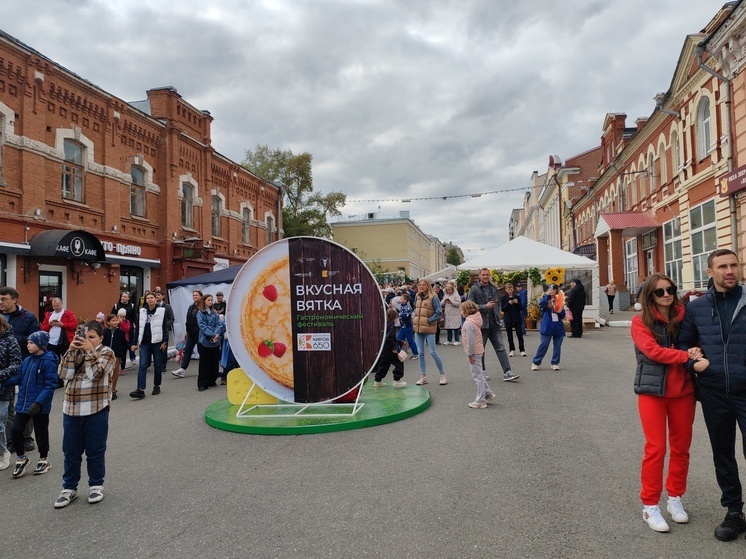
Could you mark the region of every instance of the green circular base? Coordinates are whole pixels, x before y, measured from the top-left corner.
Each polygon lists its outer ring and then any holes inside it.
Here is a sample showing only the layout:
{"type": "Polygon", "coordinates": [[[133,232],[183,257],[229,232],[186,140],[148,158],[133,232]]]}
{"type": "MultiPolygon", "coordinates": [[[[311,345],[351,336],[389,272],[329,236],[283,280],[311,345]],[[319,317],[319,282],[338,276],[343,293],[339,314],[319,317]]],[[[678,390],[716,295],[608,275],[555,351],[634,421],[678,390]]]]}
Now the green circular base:
{"type": "Polygon", "coordinates": [[[402,388],[392,388],[390,380],[387,387],[373,389],[372,382],[366,382],[363,386],[359,402],[365,405],[354,415],[340,415],[343,413],[350,414],[353,405],[333,406],[312,406],[299,415],[287,416],[298,411],[302,405],[297,404],[279,405],[275,407],[256,408],[240,417],[235,417],[240,407],[233,405],[226,399],[211,404],[205,411],[205,419],[208,424],[219,429],[241,433],[271,435],[294,435],[331,432],[363,428],[398,421],[416,415],[429,407],[431,400],[429,391],[419,386],[413,385],[402,388]],[[311,413],[315,414],[324,413],[322,417],[307,417],[311,413]]]}

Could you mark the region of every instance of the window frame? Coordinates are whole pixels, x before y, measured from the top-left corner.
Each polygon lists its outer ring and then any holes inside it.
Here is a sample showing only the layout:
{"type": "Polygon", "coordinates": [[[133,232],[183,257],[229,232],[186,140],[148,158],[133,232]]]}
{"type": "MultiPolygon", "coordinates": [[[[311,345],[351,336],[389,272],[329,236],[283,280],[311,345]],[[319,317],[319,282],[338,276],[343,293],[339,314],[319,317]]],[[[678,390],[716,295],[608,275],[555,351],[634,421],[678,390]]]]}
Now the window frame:
{"type": "Polygon", "coordinates": [[[85,146],[73,140],[65,138],[63,144],[63,158],[61,178],[61,193],[62,199],[81,203],[85,203],[85,187],[84,189],[85,168],[84,164],[85,158],[85,146]],[[68,147],[74,147],[79,151],[75,154],[80,156],[80,162],[68,158],[68,147]]]}
{"type": "Polygon", "coordinates": [[[712,251],[717,249],[717,211],[714,199],[711,199],[689,210],[691,261],[694,288],[706,288],[709,280],[707,273],[707,258],[712,251]],[[711,207],[712,221],[705,221],[706,215],[711,207]],[[698,213],[699,225],[693,226],[698,213]],[[699,251],[695,252],[697,246],[701,247],[699,251]]]}
{"type": "Polygon", "coordinates": [[[222,202],[219,196],[212,195],[211,200],[211,228],[212,236],[217,237],[221,237],[222,230],[221,217],[222,212],[221,204],[222,202]]]}
{"type": "Polygon", "coordinates": [[[709,97],[706,96],[701,99],[697,109],[696,127],[697,147],[697,159],[701,162],[712,152],[711,141],[712,136],[711,131],[711,105],[709,97]]]}
{"type": "Polygon", "coordinates": [[[145,182],[146,172],[144,168],[136,165],[132,165],[130,174],[132,182],[130,188],[130,214],[139,217],[147,217],[146,196],[146,189],[145,182]],[[135,172],[141,174],[141,181],[139,182],[135,176],[135,172]]]}
{"type": "Polygon", "coordinates": [[[251,230],[252,210],[247,207],[242,208],[242,242],[243,244],[251,246],[251,230]]]}
{"type": "Polygon", "coordinates": [[[625,245],[625,272],[628,288],[630,291],[634,292],[638,286],[637,282],[639,274],[639,257],[637,249],[637,238],[626,240],[625,245]]]}
{"type": "Polygon", "coordinates": [[[181,221],[182,227],[193,229],[194,225],[194,197],[195,187],[186,182],[182,182],[181,216],[181,221]]]}

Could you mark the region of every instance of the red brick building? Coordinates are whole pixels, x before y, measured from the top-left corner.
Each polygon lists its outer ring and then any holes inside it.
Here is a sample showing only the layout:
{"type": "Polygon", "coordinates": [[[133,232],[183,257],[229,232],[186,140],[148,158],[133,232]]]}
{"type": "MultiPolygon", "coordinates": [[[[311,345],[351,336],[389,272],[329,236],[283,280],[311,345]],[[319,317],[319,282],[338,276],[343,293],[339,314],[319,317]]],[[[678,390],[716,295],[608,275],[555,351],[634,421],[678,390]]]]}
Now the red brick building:
{"type": "Polygon", "coordinates": [[[0,31],[0,284],[13,286],[21,293],[20,304],[40,315],[53,295],[60,295],[79,316],[91,318],[99,311],[107,312],[124,288],[139,297],[147,288],[243,262],[258,250],[281,236],[281,188],[255,175],[218,153],[212,146],[210,113],[189,105],[171,86],[149,90],[145,101],[128,103],[110,94],[0,31]]]}

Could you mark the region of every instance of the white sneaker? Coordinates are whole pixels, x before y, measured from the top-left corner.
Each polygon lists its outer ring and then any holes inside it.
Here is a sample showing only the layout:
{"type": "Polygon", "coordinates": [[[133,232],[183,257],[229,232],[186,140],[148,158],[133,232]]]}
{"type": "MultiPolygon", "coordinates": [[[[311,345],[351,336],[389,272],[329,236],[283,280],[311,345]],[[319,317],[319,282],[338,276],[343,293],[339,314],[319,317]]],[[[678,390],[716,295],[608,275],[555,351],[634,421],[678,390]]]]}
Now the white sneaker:
{"type": "Polygon", "coordinates": [[[669,497],[667,504],[667,509],[671,516],[673,521],[677,523],[688,523],[689,519],[687,512],[685,510],[681,501],[681,497],[669,497]]]}
{"type": "Polygon", "coordinates": [[[551,365],[551,370],[555,371],[559,371],[560,369],[561,368],[557,365],[551,365]]]}
{"type": "Polygon", "coordinates": [[[520,355],[524,357],[528,355],[527,354],[525,351],[522,351],[521,350],[520,355]]]}
{"type": "Polygon", "coordinates": [[[514,351],[510,351],[509,353],[509,357],[515,357],[515,353],[514,351]]]}
{"type": "Polygon", "coordinates": [[[402,380],[397,380],[392,383],[392,385],[393,387],[398,388],[402,388],[407,386],[407,382],[402,380]]]}
{"type": "Polygon", "coordinates": [[[420,386],[423,385],[428,384],[428,380],[426,376],[427,375],[421,375],[420,379],[415,384],[420,386]]]}
{"type": "Polygon", "coordinates": [[[373,386],[377,388],[386,386],[388,385],[384,382],[380,381],[374,381],[373,386]]]}
{"type": "Polygon", "coordinates": [[[473,401],[468,404],[468,408],[469,407],[473,409],[483,409],[487,407],[487,403],[483,402],[473,401]]]}
{"type": "Polygon", "coordinates": [[[446,378],[445,374],[441,374],[440,376],[439,385],[444,385],[448,384],[447,378],[446,378]]]}
{"type": "Polygon", "coordinates": [[[100,502],[104,497],[103,486],[91,486],[89,489],[89,493],[88,502],[92,504],[100,502]]]}
{"type": "Polygon", "coordinates": [[[539,366],[537,364],[533,363],[532,362],[531,369],[533,371],[537,371],[539,370],[539,366]]]}
{"type": "Polygon", "coordinates": [[[180,368],[172,372],[172,375],[177,378],[185,378],[185,373],[186,371],[182,368],[180,368]]]}
{"type": "Polygon", "coordinates": [[[670,528],[663,517],[657,504],[652,506],[643,506],[643,518],[652,529],[657,532],[669,532],[670,528]]]}
{"type": "Polygon", "coordinates": [[[4,470],[9,468],[10,463],[11,453],[7,451],[2,454],[2,459],[0,459],[0,471],[4,470]]]}
{"type": "Polygon", "coordinates": [[[452,345],[457,346],[461,345],[460,344],[460,342],[458,341],[454,341],[452,344],[452,345]]]}
{"type": "Polygon", "coordinates": [[[496,394],[493,392],[489,392],[491,393],[486,394],[485,401],[488,403],[490,403],[496,399],[496,394]]]}

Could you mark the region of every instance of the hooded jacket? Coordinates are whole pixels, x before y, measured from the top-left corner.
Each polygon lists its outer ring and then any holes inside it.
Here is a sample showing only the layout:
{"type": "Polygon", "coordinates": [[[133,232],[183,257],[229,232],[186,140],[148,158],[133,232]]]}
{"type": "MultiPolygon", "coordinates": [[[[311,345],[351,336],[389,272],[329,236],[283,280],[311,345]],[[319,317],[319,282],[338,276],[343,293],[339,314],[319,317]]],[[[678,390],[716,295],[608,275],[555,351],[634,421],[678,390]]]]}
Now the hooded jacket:
{"type": "MultiPolygon", "coordinates": [[[[735,307],[727,334],[723,330],[717,300],[727,298],[725,294],[716,292],[713,287],[703,296],[689,302],[679,334],[678,347],[685,349],[699,345],[704,355],[709,361],[709,367],[704,371],[695,375],[699,386],[728,393],[746,393],[746,318],[746,290],[743,285],[739,285],[739,289],[731,295],[734,299],[735,307]]],[[[693,374],[693,362],[687,362],[687,369],[693,374]]]]}
{"type": "Polygon", "coordinates": [[[542,316],[539,330],[541,335],[548,335],[553,337],[560,336],[565,336],[565,332],[563,320],[565,316],[564,308],[559,312],[555,312],[553,303],[548,295],[544,294],[539,302],[539,306],[542,311],[542,316]],[[555,313],[558,320],[554,320],[555,313]]]}
{"type": "Polygon", "coordinates": [[[13,328],[9,326],[0,336],[0,401],[12,401],[14,394],[13,386],[4,382],[17,374],[21,366],[22,360],[20,348],[14,335],[13,328]]]}
{"type": "Polygon", "coordinates": [[[481,330],[483,322],[481,313],[475,313],[466,317],[461,330],[463,348],[467,355],[480,355],[484,353],[484,348],[481,330]]]}
{"type": "Polygon", "coordinates": [[[9,314],[8,321],[13,329],[13,333],[21,350],[21,354],[24,358],[29,355],[26,343],[29,336],[35,332],[41,330],[40,324],[34,314],[17,304],[16,310],[9,314]]]}
{"type": "Polygon", "coordinates": [[[15,407],[16,413],[28,413],[30,406],[37,401],[43,407],[40,413],[48,415],[51,411],[52,399],[58,384],[57,370],[58,358],[52,351],[46,350],[41,355],[30,355],[24,359],[19,373],[6,381],[5,385],[19,385],[19,392],[15,407]]]}

